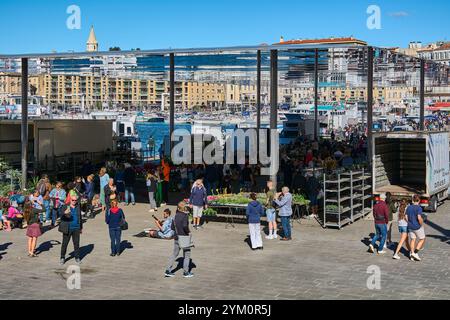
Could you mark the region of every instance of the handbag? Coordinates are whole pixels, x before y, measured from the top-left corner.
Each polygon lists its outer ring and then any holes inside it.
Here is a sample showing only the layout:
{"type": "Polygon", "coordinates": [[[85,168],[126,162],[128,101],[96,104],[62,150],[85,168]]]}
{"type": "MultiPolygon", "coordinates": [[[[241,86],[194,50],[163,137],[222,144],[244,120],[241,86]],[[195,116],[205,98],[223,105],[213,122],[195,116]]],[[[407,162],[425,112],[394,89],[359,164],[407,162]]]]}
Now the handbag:
{"type": "Polygon", "coordinates": [[[122,231],[128,230],[129,227],[127,221],[126,221],[124,216],[123,215],[120,223],[120,227],[122,231]]]}
{"type": "Polygon", "coordinates": [[[60,225],[59,223],[58,231],[63,234],[68,234],[69,232],[69,222],[67,221],[61,220],[60,225]]]}

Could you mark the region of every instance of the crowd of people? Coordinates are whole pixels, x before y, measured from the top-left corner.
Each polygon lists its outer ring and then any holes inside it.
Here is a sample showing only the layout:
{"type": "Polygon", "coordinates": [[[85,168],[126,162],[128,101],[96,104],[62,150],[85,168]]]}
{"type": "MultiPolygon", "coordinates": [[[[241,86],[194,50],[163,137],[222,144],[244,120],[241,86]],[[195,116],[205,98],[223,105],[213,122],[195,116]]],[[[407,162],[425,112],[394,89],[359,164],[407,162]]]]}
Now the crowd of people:
{"type": "MultiPolygon", "coordinates": [[[[184,257],[184,276],[188,278],[193,276],[188,267],[193,245],[188,217],[192,213],[192,228],[197,229],[202,228],[201,223],[204,210],[208,209],[208,196],[219,193],[238,193],[245,191],[250,193],[250,200],[246,212],[252,250],[264,250],[260,219],[265,215],[268,226],[268,234],[264,240],[292,241],[291,225],[293,193],[300,192],[306,195],[310,201],[312,215],[317,215],[320,195],[322,191],[319,175],[366,163],[367,137],[359,127],[347,127],[341,132],[331,132],[331,140],[309,141],[300,136],[295,142],[280,148],[280,173],[277,181],[264,181],[259,166],[247,163],[243,165],[185,165],[172,167],[168,159],[162,159],[160,166],[148,167],[141,171],[130,164],[108,164],[97,172],[87,160],[81,171],[81,175],[68,183],[57,181],[52,184],[48,176],[43,175],[32,192],[27,194],[16,194],[8,201],[0,204],[2,228],[9,232],[14,228],[27,227],[29,257],[36,257],[36,247],[44,225],[51,229],[57,226],[62,235],[60,263],[65,264],[68,244],[72,240],[75,260],[80,264],[80,238],[85,220],[93,219],[102,211],[111,241],[111,257],[120,256],[122,231],[128,228],[124,208],[118,208],[121,201],[125,206],[135,205],[138,176],[144,177],[148,200],[149,210],[155,220],[155,228],[144,230],[148,237],[174,241],[174,249],[165,271],[165,277],[173,277],[172,266],[181,251],[184,257]],[[175,215],[167,207],[162,213],[162,221],[154,215],[169,202],[169,192],[175,186],[188,197],[188,201],[178,203],[175,215]],[[263,190],[266,194],[267,203],[263,204],[258,201],[256,193],[263,190]],[[274,186],[282,181],[281,192],[277,192],[274,186]],[[277,217],[282,222],[278,226],[277,217]]],[[[398,224],[401,238],[393,258],[398,259],[400,250],[405,242],[412,260],[420,260],[417,251],[423,249],[425,239],[422,210],[418,203],[418,196],[414,197],[412,205],[407,206],[406,201],[396,206],[389,194],[384,196],[374,205],[375,235],[368,249],[374,253],[376,244],[379,240],[378,253],[383,255],[385,243],[390,244],[394,214],[398,214],[398,224]]]]}
{"type": "Polygon", "coordinates": [[[413,195],[411,204],[404,200],[399,203],[394,202],[390,193],[380,194],[380,198],[375,204],[373,210],[373,214],[375,226],[375,234],[369,246],[369,251],[375,254],[375,247],[378,241],[377,254],[385,254],[388,245],[392,244],[392,227],[395,213],[398,215],[397,223],[399,232],[401,236],[399,241],[394,251],[393,259],[401,259],[399,254],[405,243],[409,254],[409,258],[413,261],[422,261],[418,253],[424,248],[426,237],[424,227],[424,223],[426,218],[420,205],[420,197],[417,195],[413,195]]]}

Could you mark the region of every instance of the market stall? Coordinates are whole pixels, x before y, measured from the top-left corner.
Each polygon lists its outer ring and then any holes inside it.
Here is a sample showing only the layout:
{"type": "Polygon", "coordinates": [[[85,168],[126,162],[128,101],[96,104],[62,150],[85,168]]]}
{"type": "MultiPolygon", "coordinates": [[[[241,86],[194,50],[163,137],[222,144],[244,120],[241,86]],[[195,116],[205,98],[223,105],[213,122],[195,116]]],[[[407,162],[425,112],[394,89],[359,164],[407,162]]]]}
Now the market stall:
{"type": "MultiPolygon", "coordinates": [[[[213,216],[224,215],[226,218],[226,229],[230,226],[234,228],[234,218],[237,217],[245,218],[246,214],[246,209],[251,200],[248,193],[241,193],[237,194],[223,194],[211,196],[208,197],[208,208],[204,213],[205,216],[213,216]]],[[[308,212],[309,200],[306,200],[303,195],[297,194],[293,194],[293,219],[299,220],[302,216],[308,212]]],[[[257,199],[264,207],[267,201],[266,194],[262,193],[257,194],[257,199]]]]}

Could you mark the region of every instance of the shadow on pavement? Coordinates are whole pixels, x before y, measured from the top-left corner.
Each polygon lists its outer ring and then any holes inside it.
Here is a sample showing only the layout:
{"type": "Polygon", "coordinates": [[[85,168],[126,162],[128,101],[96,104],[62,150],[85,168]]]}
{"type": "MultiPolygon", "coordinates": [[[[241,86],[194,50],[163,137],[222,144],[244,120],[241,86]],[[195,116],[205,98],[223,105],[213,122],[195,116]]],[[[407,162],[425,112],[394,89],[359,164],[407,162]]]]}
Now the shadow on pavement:
{"type": "Polygon", "coordinates": [[[50,251],[53,247],[57,245],[61,245],[61,242],[55,240],[51,240],[40,244],[37,248],[36,250],[36,254],[39,255],[44,252],[50,251]]]}
{"type": "MultiPolygon", "coordinates": [[[[171,271],[174,272],[172,273],[176,273],[178,270],[182,270],[183,269],[184,257],[179,257],[176,261],[177,263],[177,267],[171,271]]],[[[191,258],[190,260],[189,267],[189,271],[193,271],[192,270],[197,267],[196,266],[193,262],[191,258]]]]}
{"type": "Polygon", "coordinates": [[[125,240],[121,242],[120,247],[120,253],[122,253],[128,249],[132,249],[134,248],[132,244],[132,243],[128,242],[130,241],[125,240]]]}
{"type": "MultiPolygon", "coordinates": [[[[93,251],[94,247],[94,244],[90,244],[82,247],[80,247],[80,259],[82,260],[93,251]]],[[[73,252],[71,254],[70,252],[69,258],[66,260],[68,261],[74,258],[74,252],[73,252]]]]}

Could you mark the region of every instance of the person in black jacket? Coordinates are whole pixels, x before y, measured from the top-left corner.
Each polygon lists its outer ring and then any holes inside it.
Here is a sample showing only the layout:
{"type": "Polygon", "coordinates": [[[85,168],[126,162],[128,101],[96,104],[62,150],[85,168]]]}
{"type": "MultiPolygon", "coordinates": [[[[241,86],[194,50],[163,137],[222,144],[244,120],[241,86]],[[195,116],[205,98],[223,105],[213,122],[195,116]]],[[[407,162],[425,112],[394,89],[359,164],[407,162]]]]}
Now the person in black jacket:
{"type": "MultiPolygon", "coordinates": [[[[176,214],[174,220],[172,224],[172,229],[175,233],[174,242],[174,248],[173,253],[169,260],[165,273],[165,277],[174,277],[175,275],[172,271],[172,267],[181,250],[178,239],[178,236],[186,236],[190,235],[188,213],[184,202],[180,202],[178,205],[176,214]]],[[[191,248],[187,248],[183,249],[184,261],[183,266],[184,272],[183,276],[186,278],[190,278],[194,276],[189,269],[191,253],[191,248]]]]}
{"type": "Polygon", "coordinates": [[[136,205],[135,201],[134,188],[136,181],[136,174],[132,166],[128,164],[126,164],[126,168],[124,172],[125,195],[125,204],[128,205],[129,203],[129,198],[131,198],[131,201],[132,205],[136,205]]]}
{"type": "Polygon", "coordinates": [[[80,235],[82,232],[83,227],[83,223],[81,215],[81,210],[80,206],[78,202],[78,197],[73,194],[70,198],[70,204],[61,218],[61,221],[59,226],[59,230],[63,235],[61,250],[61,255],[60,262],[63,266],[65,262],[65,257],[67,249],[68,244],[71,238],[73,242],[74,248],[74,254],[76,262],[79,264],[81,263],[79,248],[80,240],[80,235]]]}

